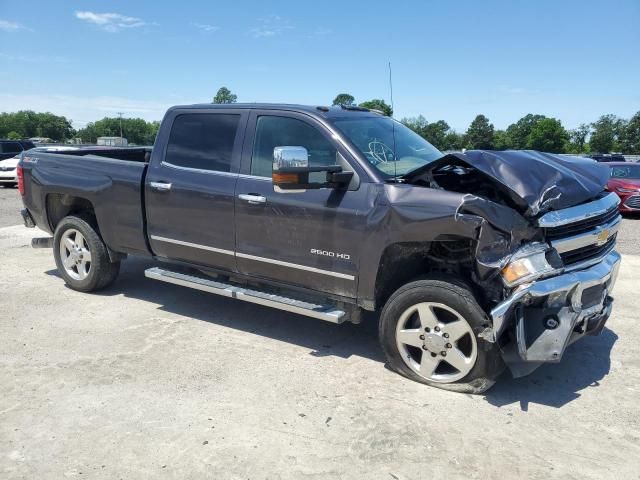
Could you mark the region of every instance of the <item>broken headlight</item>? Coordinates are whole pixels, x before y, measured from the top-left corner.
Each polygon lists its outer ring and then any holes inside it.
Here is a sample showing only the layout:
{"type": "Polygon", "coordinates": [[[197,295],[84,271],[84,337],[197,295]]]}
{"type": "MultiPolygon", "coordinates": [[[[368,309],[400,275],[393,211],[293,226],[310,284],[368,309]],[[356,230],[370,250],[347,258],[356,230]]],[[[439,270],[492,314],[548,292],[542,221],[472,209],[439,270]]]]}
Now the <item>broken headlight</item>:
{"type": "Polygon", "coordinates": [[[557,268],[550,264],[547,255],[550,248],[544,244],[533,244],[524,247],[515,253],[508,264],[503,268],[501,272],[504,283],[509,287],[514,287],[521,284],[529,282],[546,275],[556,272],[557,268]]]}

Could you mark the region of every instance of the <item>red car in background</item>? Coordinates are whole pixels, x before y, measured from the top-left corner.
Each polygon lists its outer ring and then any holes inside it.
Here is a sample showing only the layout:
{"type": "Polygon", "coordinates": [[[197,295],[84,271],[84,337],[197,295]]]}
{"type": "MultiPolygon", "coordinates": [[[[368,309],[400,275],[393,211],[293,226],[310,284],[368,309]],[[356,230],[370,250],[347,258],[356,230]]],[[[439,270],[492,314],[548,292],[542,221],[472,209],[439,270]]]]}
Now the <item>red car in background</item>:
{"type": "Polygon", "coordinates": [[[610,168],[610,178],[607,184],[607,190],[614,192],[619,196],[621,201],[619,207],[620,212],[630,213],[633,212],[640,212],[640,164],[617,162],[611,162],[606,165],[610,168]]]}

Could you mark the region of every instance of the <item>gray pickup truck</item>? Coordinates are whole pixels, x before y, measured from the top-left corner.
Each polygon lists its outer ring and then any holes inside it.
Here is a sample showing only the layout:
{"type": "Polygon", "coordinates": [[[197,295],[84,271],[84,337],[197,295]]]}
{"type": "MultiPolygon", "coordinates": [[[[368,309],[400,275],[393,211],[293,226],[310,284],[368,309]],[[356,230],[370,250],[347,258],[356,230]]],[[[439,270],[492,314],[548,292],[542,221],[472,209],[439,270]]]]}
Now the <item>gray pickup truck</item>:
{"type": "Polygon", "coordinates": [[[130,254],[158,259],[158,266],[146,270],[146,277],[336,323],[378,318],[380,339],[389,367],[412,380],[452,390],[479,393],[490,387],[507,365],[515,377],[528,374],[544,362],[559,362],[568,345],[585,335],[599,334],[612,310],[611,292],[621,260],[614,247],[620,219],[617,196],[604,190],[608,175],[606,168],[588,160],[527,151],[496,152],[480,151],[445,155],[403,125],[377,112],[355,107],[319,107],[255,104],[179,106],[167,111],[153,148],[89,149],[61,152],[25,151],[17,171],[25,224],[53,233],[53,238],[34,239],[34,246],[52,246],[58,270],[70,288],[87,293],[108,286],[117,278],[120,262],[130,254]]]}

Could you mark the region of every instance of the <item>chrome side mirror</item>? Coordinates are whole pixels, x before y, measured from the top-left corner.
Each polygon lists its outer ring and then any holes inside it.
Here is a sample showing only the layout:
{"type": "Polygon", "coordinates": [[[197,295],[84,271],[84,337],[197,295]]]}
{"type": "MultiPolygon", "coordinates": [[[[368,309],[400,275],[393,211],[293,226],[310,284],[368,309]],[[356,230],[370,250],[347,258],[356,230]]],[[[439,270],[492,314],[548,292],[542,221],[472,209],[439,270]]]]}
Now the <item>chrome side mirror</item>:
{"type": "Polygon", "coordinates": [[[306,148],[299,146],[276,146],[273,151],[273,172],[284,171],[291,168],[305,168],[309,167],[308,152],[306,148]]]}

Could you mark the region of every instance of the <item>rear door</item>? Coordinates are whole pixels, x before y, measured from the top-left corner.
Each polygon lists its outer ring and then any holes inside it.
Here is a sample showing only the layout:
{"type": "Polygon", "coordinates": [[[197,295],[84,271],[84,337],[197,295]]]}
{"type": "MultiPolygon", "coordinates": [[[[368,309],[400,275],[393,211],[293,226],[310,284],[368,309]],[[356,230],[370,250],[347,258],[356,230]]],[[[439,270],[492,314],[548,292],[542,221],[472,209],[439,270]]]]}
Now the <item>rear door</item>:
{"type": "Polygon", "coordinates": [[[242,273],[342,296],[355,297],[356,293],[359,256],[366,226],[366,215],[369,210],[369,183],[355,182],[351,190],[321,189],[283,193],[275,192],[271,180],[273,149],[277,146],[303,146],[308,150],[310,166],[343,164],[344,168],[358,172],[357,164],[345,160],[349,154],[331,138],[331,133],[312,117],[297,113],[265,110],[251,113],[243,155],[243,170],[236,187],[236,204],[237,256],[238,270],[242,273]]]}
{"type": "Polygon", "coordinates": [[[247,110],[237,109],[194,109],[190,110],[176,110],[167,115],[165,122],[171,122],[170,131],[161,132],[157,143],[164,146],[163,151],[155,152],[146,177],[145,192],[147,227],[152,251],[157,256],[235,271],[234,196],[240,162],[242,139],[248,115],[247,110]]]}

